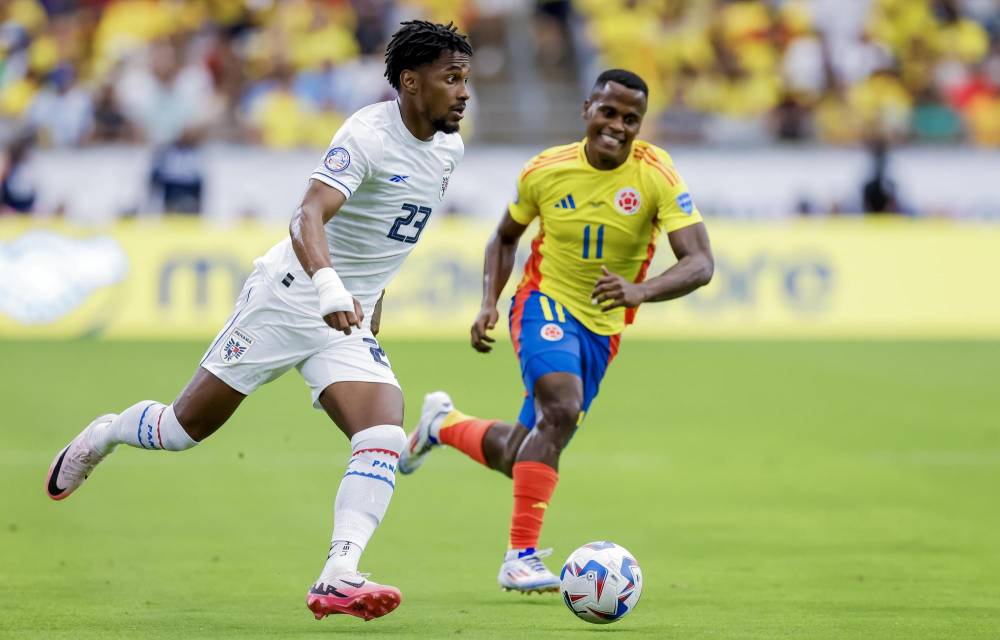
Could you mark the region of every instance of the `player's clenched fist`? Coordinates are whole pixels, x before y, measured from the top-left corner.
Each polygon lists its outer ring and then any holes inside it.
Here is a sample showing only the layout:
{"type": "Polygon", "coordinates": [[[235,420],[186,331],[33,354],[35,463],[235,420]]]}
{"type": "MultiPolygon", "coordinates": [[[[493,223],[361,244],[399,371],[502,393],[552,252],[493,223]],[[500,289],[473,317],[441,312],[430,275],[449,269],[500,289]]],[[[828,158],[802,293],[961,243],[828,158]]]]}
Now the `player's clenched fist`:
{"type": "Polygon", "coordinates": [[[331,327],[348,335],[352,332],[351,327],[354,326],[360,329],[364,316],[361,306],[358,300],[352,298],[354,311],[338,311],[324,315],[324,321],[331,327]]]}
{"type": "Polygon", "coordinates": [[[491,307],[481,309],[471,328],[471,343],[474,349],[482,353],[489,353],[495,340],[486,333],[494,328],[498,318],[498,313],[496,307],[491,307]]]}
{"type": "Polygon", "coordinates": [[[350,336],[352,326],[360,328],[364,316],[360,303],[347,291],[337,273],[330,267],[323,267],[313,274],[312,279],[318,293],[319,299],[320,312],[326,323],[331,327],[350,336]]]}
{"type": "Polygon", "coordinates": [[[619,275],[609,271],[606,267],[601,266],[603,275],[597,282],[591,294],[592,304],[601,305],[602,311],[608,311],[620,307],[635,308],[645,301],[643,290],[640,285],[628,281],[619,275]]]}

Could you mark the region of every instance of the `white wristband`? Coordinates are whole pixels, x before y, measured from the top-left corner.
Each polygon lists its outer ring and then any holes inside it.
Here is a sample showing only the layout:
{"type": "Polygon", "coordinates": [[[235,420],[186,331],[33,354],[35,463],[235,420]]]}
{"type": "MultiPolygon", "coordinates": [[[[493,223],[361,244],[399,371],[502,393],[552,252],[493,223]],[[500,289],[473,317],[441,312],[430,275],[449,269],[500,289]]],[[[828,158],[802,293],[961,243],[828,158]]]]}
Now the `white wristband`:
{"type": "Polygon", "coordinates": [[[336,271],[331,267],[325,267],[316,271],[311,278],[318,292],[319,298],[320,315],[324,317],[329,314],[340,311],[355,311],[353,297],[346,289],[336,271]]]}

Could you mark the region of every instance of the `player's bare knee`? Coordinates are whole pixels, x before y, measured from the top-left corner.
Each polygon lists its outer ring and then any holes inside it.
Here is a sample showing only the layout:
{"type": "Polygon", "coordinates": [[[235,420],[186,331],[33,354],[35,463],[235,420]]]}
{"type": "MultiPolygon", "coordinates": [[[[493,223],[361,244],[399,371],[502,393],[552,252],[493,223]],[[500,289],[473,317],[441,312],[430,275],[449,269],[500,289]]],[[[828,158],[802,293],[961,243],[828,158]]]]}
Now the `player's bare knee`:
{"type": "Polygon", "coordinates": [[[544,404],[542,408],[543,420],[546,424],[547,430],[551,430],[555,440],[562,442],[568,441],[576,427],[581,409],[580,403],[576,398],[562,399],[544,404]]]}

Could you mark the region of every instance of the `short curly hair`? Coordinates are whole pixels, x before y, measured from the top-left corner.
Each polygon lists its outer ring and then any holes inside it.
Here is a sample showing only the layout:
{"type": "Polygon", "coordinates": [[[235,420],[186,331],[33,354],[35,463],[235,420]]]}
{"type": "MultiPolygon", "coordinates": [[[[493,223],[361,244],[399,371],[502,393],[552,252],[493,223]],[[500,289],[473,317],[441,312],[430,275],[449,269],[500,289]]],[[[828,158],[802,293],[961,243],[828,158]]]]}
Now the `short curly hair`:
{"type": "Polygon", "coordinates": [[[400,73],[406,69],[412,69],[435,60],[445,51],[459,52],[470,56],[474,54],[466,36],[458,31],[451,21],[446,25],[438,24],[422,20],[413,20],[401,23],[401,27],[392,37],[386,48],[385,60],[386,64],[385,76],[393,88],[398,91],[400,87],[400,73]]]}
{"type": "Polygon", "coordinates": [[[630,71],[622,69],[608,69],[601,73],[595,82],[593,89],[595,91],[601,88],[609,82],[614,82],[622,85],[630,89],[639,91],[648,97],[649,90],[647,85],[641,77],[630,71]]]}

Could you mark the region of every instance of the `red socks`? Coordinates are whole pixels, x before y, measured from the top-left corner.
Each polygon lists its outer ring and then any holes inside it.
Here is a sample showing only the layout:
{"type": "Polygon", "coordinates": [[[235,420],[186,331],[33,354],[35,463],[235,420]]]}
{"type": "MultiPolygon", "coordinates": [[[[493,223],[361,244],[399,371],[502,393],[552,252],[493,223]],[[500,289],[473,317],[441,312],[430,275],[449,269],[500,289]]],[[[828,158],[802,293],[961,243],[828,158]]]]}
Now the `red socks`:
{"type": "Polygon", "coordinates": [[[542,526],[545,512],[558,481],[558,471],[541,462],[518,462],[514,464],[512,472],[514,484],[514,504],[510,532],[510,548],[520,549],[536,547],[542,526]]]}
{"type": "MultiPolygon", "coordinates": [[[[526,461],[515,463],[512,470],[514,505],[510,530],[510,544],[513,549],[536,548],[543,523],[545,513],[558,481],[558,471],[542,462],[526,461]]],[[[459,450],[484,466],[488,467],[483,450],[483,442],[486,432],[497,421],[474,418],[454,410],[445,420],[437,433],[439,442],[459,450]]]]}
{"type": "Polygon", "coordinates": [[[482,444],[487,430],[498,421],[471,418],[454,410],[445,421],[439,430],[438,441],[459,450],[481,464],[487,465],[482,444]],[[449,423],[454,416],[454,421],[449,423]]]}

